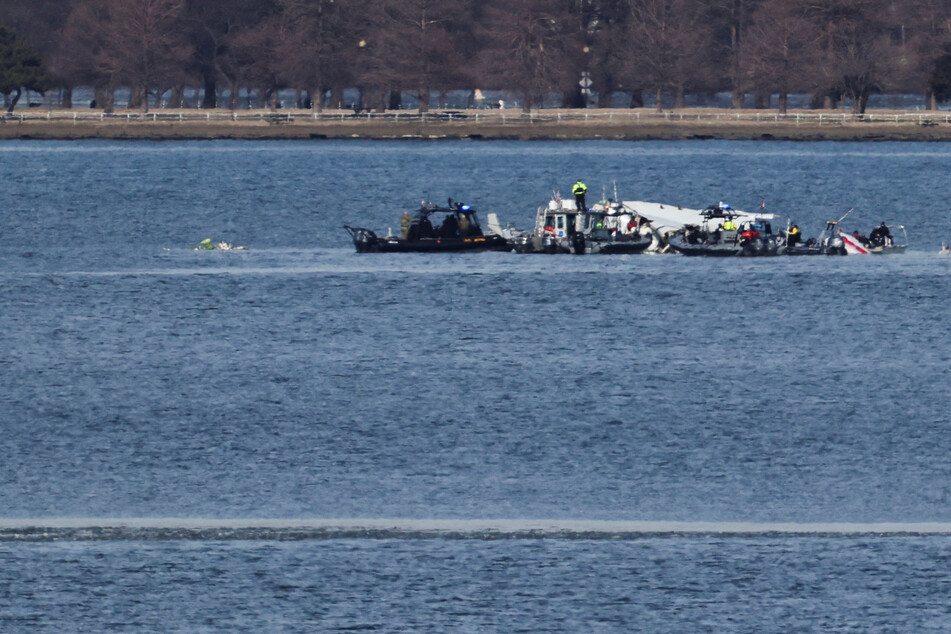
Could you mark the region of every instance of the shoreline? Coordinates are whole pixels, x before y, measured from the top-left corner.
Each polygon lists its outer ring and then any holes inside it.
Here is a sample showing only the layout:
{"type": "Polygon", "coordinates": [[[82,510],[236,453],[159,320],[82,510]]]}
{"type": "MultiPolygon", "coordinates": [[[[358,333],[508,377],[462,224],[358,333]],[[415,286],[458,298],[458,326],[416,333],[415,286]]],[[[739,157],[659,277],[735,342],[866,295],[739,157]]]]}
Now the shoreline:
{"type": "Polygon", "coordinates": [[[695,109],[660,113],[641,110],[585,111],[547,110],[524,115],[515,111],[436,111],[424,116],[408,112],[360,115],[347,110],[316,114],[309,111],[184,111],[124,112],[108,115],[87,111],[33,111],[0,117],[0,140],[211,140],[215,139],[282,140],[362,139],[379,140],[748,140],[817,141],[951,141],[951,115],[941,112],[876,112],[861,116],[838,112],[803,111],[781,116],[773,111],[716,111],[695,109]]]}

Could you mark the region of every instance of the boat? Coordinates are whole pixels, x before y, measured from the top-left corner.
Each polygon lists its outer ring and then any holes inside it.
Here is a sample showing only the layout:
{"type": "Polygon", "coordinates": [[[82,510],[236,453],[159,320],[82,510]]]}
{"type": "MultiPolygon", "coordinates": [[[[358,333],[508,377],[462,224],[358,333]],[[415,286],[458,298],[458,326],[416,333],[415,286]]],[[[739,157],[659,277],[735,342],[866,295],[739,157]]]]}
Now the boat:
{"type": "Polygon", "coordinates": [[[819,248],[821,254],[838,255],[858,255],[904,253],[908,246],[907,233],[903,225],[881,225],[888,228],[888,232],[877,230],[873,232],[871,237],[866,237],[855,230],[850,234],[841,229],[841,223],[845,216],[837,221],[828,221],[825,230],[820,234],[815,246],[819,248]],[[904,241],[897,245],[891,235],[890,229],[901,229],[904,241]]]}
{"type": "Polygon", "coordinates": [[[896,244],[890,231],[886,234],[870,239],[866,246],[870,254],[891,254],[904,253],[908,247],[907,231],[903,225],[887,225],[881,223],[890,230],[894,229],[901,229],[903,236],[903,241],[896,244]]]}
{"type": "Polygon", "coordinates": [[[533,231],[516,232],[510,239],[511,248],[520,253],[625,254],[638,254],[648,249],[652,243],[652,236],[642,234],[643,221],[638,215],[625,208],[623,204],[608,200],[596,204],[590,209],[578,209],[574,200],[562,200],[557,194],[548,204],[537,209],[533,231]]]}
{"type": "Polygon", "coordinates": [[[780,240],[772,231],[771,220],[773,216],[754,216],[738,213],[730,208],[729,204],[719,203],[702,210],[700,224],[686,224],[682,229],[667,237],[667,241],[671,248],[684,255],[693,256],[736,257],[773,256],[779,254],[780,240]]]}
{"type": "Polygon", "coordinates": [[[442,207],[429,203],[422,204],[415,216],[408,216],[405,235],[395,236],[391,234],[380,236],[370,229],[348,225],[343,226],[350,235],[358,253],[382,252],[456,252],[506,250],[511,248],[505,237],[493,231],[483,231],[479,222],[476,210],[469,205],[449,199],[448,206],[442,207]]]}
{"type": "Polygon", "coordinates": [[[825,228],[817,238],[811,238],[804,242],[799,242],[794,245],[787,244],[789,229],[780,233],[778,240],[779,241],[778,254],[792,256],[835,255],[847,255],[847,250],[844,239],[838,230],[838,221],[828,221],[825,228]]]}

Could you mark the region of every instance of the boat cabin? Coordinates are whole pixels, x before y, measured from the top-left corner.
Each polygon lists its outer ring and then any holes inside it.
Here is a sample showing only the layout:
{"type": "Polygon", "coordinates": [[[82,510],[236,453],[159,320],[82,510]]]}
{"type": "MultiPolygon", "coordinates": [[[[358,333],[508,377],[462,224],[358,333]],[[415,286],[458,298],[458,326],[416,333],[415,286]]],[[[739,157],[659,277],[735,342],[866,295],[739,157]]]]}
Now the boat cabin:
{"type": "Polygon", "coordinates": [[[448,207],[437,207],[431,203],[421,206],[417,216],[411,219],[407,240],[412,241],[428,239],[465,238],[483,236],[483,231],[478,220],[477,213],[470,205],[454,202],[450,198],[448,207]]]}
{"type": "Polygon", "coordinates": [[[635,229],[630,225],[635,215],[625,209],[619,204],[610,201],[594,205],[591,210],[579,211],[573,201],[552,200],[547,207],[539,208],[536,218],[535,234],[539,236],[549,236],[570,240],[577,232],[596,239],[609,239],[612,235],[634,233],[635,229]]]}
{"type": "Polygon", "coordinates": [[[732,210],[728,204],[721,203],[709,207],[701,211],[702,220],[700,227],[686,228],[685,233],[685,238],[689,243],[733,244],[747,232],[754,232],[763,238],[772,235],[772,228],[769,218],[761,217],[750,218],[748,214],[742,214],[732,210]]]}

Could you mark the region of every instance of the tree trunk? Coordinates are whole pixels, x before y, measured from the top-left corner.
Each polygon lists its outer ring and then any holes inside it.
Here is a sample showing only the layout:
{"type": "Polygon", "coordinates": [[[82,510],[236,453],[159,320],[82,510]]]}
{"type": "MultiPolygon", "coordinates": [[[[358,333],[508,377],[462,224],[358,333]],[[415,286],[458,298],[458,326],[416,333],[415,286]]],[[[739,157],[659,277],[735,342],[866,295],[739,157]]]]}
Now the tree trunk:
{"type": "Polygon", "coordinates": [[[172,88],[167,107],[176,109],[185,107],[184,86],[180,84],[172,88]]]}
{"type": "Polygon", "coordinates": [[[94,102],[97,107],[101,108],[105,114],[112,114],[114,111],[114,90],[112,86],[103,86],[95,88],[94,98],[94,102]]]}
{"type": "Polygon", "coordinates": [[[934,111],[938,110],[938,105],[935,90],[929,89],[926,93],[925,97],[926,109],[930,111],[934,111]]]}
{"type": "Polygon", "coordinates": [[[582,93],[580,85],[562,93],[562,107],[573,109],[575,108],[580,109],[586,107],[586,100],[585,95],[582,93]]]}
{"type": "Polygon", "coordinates": [[[428,88],[423,88],[421,87],[418,91],[418,113],[425,113],[429,112],[430,108],[430,92],[428,88]]]}
{"type": "Polygon", "coordinates": [[[756,90],[754,100],[754,109],[769,109],[770,101],[770,93],[766,90],[761,88],[756,90]]]}
{"type": "Polygon", "coordinates": [[[630,108],[640,108],[644,107],[643,93],[639,90],[633,90],[631,93],[630,108]]]}
{"type": "Polygon", "coordinates": [[[340,109],[344,107],[344,86],[340,85],[332,85],[331,90],[330,99],[328,107],[332,109],[340,109]]]}
{"type": "Polygon", "coordinates": [[[204,77],[204,95],[201,104],[201,109],[215,109],[217,106],[217,89],[216,80],[213,75],[207,74],[204,77]]]}
{"type": "Polygon", "coordinates": [[[229,96],[227,102],[227,106],[229,110],[233,111],[236,109],[239,90],[238,85],[236,81],[232,80],[230,84],[229,96]]]}
{"type": "Polygon", "coordinates": [[[788,98],[788,94],[785,90],[781,90],[779,94],[778,109],[780,115],[787,115],[788,98]]]}
{"type": "Polygon", "coordinates": [[[530,114],[532,106],[532,96],[530,92],[524,92],[523,95],[522,112],[526,114],[530,114]]]}
{"type": "Polygon", "coordinates": [[[73,109],[72,92],[72,87],[64,87],[62,91],[61,106],[66,109],[73,109]]]}
{"type": "Polygon", "coordinates": [[[681,109],[685,108],[685,91],[683,85],[678,85],[676,89],[675,100],[675,108],[681,109]]]}
{"type": "Polygon", "coordinates": [[[731,109],[743,109],[744,106],[745,94],[741,89],[734,89],[732,92],[732,96],[731,109]]]}
{"type": "Polygon", "coordinates": [[[867,107],[870,94],[864,92],[858,96],[858,97],[853,104],[857,104],[858,108],[856,114],[865,114],[867,107]]]}
{"type": "Polygon", "coordinates": [[[400,110],[402,106],[402,96],[400,91],[396,90],[391,90],[388,94],[388,101],[387,108],[390,110],[400,110]]]}
{"type": "Polygon", "coordinates": [[[13,96],[8,105],[7,110],[8,114],[12,114],[16,105],[19,100],[22,93],[21,88],[16,88],[14,91],[13,96]]]}
{"type": "Polygon", "coordinates": [[[129,100],[127,105],[128,109],[136,109],[142,107],[142,92],[140,87],[130,87],[129,100]]]}
{"type": "Polygon", "coordinates": [[[656,110],[658,113],[663,111],[663,105],[662,101],[663,93],[662,88],[658,87],[656,90],[656,110]]]}

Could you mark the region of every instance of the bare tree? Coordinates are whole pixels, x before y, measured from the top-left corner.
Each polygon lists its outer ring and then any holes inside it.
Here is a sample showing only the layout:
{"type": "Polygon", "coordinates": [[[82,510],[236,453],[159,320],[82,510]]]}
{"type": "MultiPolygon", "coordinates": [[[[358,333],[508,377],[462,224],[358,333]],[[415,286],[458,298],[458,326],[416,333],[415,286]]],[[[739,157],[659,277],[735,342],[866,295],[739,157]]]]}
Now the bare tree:
{"type": "MultiPolygon", "coordinates": [[[[273,0],[185,0],[186,6],[185,17],[186,35],[194,50],[191,67],[202,79],[204,90],[202,108],[213,108],[217,106],[218,81],[226,80],[232,85],[235,79],[221,59],[227,55],[229,45],[236,32],[259,23],[276,12],[273,0]]],[[[235,106],[236,95],[232,90],[228,105],[232,110],[235,106]]]]}
{"type": "Polygon", "coordinates": [[[78,3],[64,29],[64,43],[74,60],[73,70],[79,75],[87,77],[104,92],[104,108],[111,111],[113,90],[121,83],[129,84],[133,94],[143,95],[142,106],[148,112],[148,96],[153,88],[174,83],[182,74],[187,65],[191,50],[182,38],[182,26],[179,20],[183,9],[183,0],[83,0],[78,3]]]}
{"type": "Polygon", "coordinates": [[[467,85],[463,70],[463,60],[456,37],[468,12],[465,0],[383,0],[376,3],[371,18],[371,31],[367,38],[370,43],[369,53],[374,56],[373,72],[366,75],[376,86],[387,85],[416,92],[421,113],[429,110],[431,89],[467,85]]]}
{"type": "Polygon", "coordinates": [[[315,110],[323,110],[325,90],[338,86],[342,86],[355,80],[357,70],[352,66],[359,53],[359,41],[365,41],[363,27],[367,6],[364,1],[336,2],[329,0],[278,0],[283,17],[287,36],[281,40],[280,55],[284,62],[288,80],[306,88],[315,110]]]}
{"type": "Polygon", "coordinates": [[[623,91],[631,94],[631,107],[642,105],[641,90],[644,84],[643,74],[631,61],[632,52],[630,42],[631,0],[579,0],[580,5],[578,9],[582,19],[582,26],[585,45],[585,69],[589,74],[593,88],[598,94],[597,107],[609,107],[613,91],[623,91]]]}
{"type": "Polygon", "coordinates": [[[889,14],[889,0],[810,0],[809,11],[821,37],[820,56],[821,63],[815,68],[817,85],[826,85],[829,95],[839,94],[851,100],[853,113],[864,113],[870,96],[882,90],[892,78],[895,64],[886,20],[889,14]]]}
{"type": "Polygon", "coordinates": [[[485,41],[482,58],[486,81],[496,87],[511,88],[522,93],[522,110],[528,113],[537,100],[552,92],[563,92],[578,79],[584,63],[583,42],[579,36],[574,17],[564,6],[544,0],[488,0],[486,4],[485,41]]]}
{"type": "Polygon", "coordinates": [[[819,61],[816,53],[820,37],[808,16],[807,0],[765,0],[754,13],[743,46],[742,56],[746,71],[753,85],[768,94],[775,90],[779,96],[778,106],[780,114],[786,114],[788,105],[788,94],[795,87],[803,87],[806,83],[806,69],[812,67],[819,61]]]}
{"type": "Polygon", "coordinates": [[[927,108],[936,111],[938,98],[936,93],[934,80],[939,69],[939,60],[946,60],[948,53],[948,47],[951,43],[951,7],[946,0],[907,0],[893,5],[894,17],[894,25],[891,30],[892,40],[899,50],[898,61],[898,74],[902,82],[900,86],[903,90],[924,92],[927,108]]]}
{"type": "Polygon", "coordinates": [[[688,84],[697,78],[712,41],[712,32],[702,6],[697,0],[630,0],[628,5],[629,17],[623,48],[629,52],[626,68],[627,76],[654,89],[658,111],[663,110],[662,99],[664,93],[668,92],[674,96],[677,107],[684,107],[684,93],[688,84]]]}
{"type": "Polygon", "coordinates": [[[722,68],[726,72],[719,72],[726,77],[728,87],[732,94],[732,108],[743,108],[747,78],[744,72],[743,56],[743,45],[753,12],[762,0],[705,0],[711,12],[711,23],[715,31],[715,46],[709,50],[710,56],[707,69],[722,68]]]}

